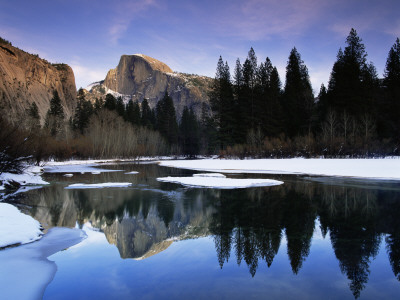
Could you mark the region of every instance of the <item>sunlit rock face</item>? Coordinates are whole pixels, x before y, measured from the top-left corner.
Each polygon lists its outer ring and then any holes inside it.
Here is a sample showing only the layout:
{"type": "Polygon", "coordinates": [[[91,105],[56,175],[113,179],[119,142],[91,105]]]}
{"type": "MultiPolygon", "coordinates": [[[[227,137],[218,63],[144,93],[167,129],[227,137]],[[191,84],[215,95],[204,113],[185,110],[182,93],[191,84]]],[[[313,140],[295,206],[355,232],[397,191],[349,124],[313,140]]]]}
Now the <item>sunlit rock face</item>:
{"type": "Polygon", "coordinates": [[[197,115],[200,115],[204,102],[206,108],[209,109],[208,93],[212,79],[204,76],[193,75],[173,72],[171,68],[164,63],[143,54],[136,54],[134,55],[122,55],[118,66],[114,69],[109,70],[104,81],[93,84],[88,87],[89,93],[88,97],[94,98],[103,96],[108,93],[110,93],[117,97],[120,96],[127,102],[131,99],[140,103],[144,98],[148,99],[151,108],[155,107],[158,101],[164,96],[166,91],[172,98],[179,117],[185,105],[193,109],[197,115]]]}
{"type": "Polygon", "coordinates": [[[43,122],[46,113],[49,108],[50,100],[53,96],[53,91],[57,91],[60,97],[67,119],[71,116],[76,105],[76,88],[74,74],[71,68],[65,64],[52,64],[45,60],[14,47],[7,43],[0,43],[0,104],[2,108],[6,110],[12,120],[18,121],[33,101],[37,104],[42,121],[43,122]]]}

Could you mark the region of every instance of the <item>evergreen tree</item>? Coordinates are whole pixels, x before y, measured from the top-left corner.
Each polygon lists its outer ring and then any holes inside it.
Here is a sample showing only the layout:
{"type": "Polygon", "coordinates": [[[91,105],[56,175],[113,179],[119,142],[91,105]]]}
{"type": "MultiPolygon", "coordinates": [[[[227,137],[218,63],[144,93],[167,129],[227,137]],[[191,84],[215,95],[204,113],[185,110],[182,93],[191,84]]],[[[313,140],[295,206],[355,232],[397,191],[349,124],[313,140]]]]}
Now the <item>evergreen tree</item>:
{"type": "Polygon", "coordinates": [[[181,149],[182,147],[183,154],[191,157],[198,154],[199,148],[199,128],[197,119],[192,109],[189,110],[186,105],[184,108],[179,126],[180,143],[181,149]]]}
{"type": "Polygon", "coordinates": [[[27,111],[28,115],[28,129],[32,131],[34,131],[40,129],[41,125],[40,124],[40,118],[38,108],[35,102],[32,102],[30,106],[27,111]]]}
{"type": "Polygon", "coordinates": [[[383,106],[384,110],[382,114],[385,122],[383,135],[386,137],[392,137],[397,143],[400,139],[400,41],[398,37],[395,43],[390,50],[388,56],[384,76],[384,85],[386,90],[385,97],[385,102],[383,106]]]}
{"type": "Polygon", "coordinates": [[[286,119],[286,132],[290,138],[297,135],[306,133],[309,130],[313,105],[314,96],[313,95],[307,67],[302,60],[296,48],[291,50],[286,69],[286,79],[283,97],[283,106],[286,119]]]}
{"type": "Polygon", "coordinates": [[[167,142],[171,145],[177,144],[178,138],[178,127],[176,117],[175,109],[172,98],[165,92],[164,98],[157,102],[156,113],[156,126],[161,135],[166,138],[167,142]]]}
{"type": "Polygon", "coordinates": [[[146,127],[149,128],[153,128],[154,124],[154,116],[152,111],[150,107],[147,99],[145,99],[142,101],[141,108],[141,124],[146,127]]]}
{"type": "Polygon", "coordinates": [[[102,98],[96,98],[94,106],[94,111],[96,111],[96,112],[100,110],[102,107],[103,109],[104,103],[104,102],[102,98]]]}
{"type": "Polygon", "coordinates": [[[281,83],[278,72],[276,67],[273,67],[269,74],[269,81],[267,87],[264,91],[264,97],[263,104],[261,107],[261,111],[263,115],[261,119],[262,121],[262,126],[265,136],[278,136],[283,130],[284,125],[283,122],[283,116],[281,104],[281,83]]]}
{"type": "Polygon", "coordinates": [[[115,110],[117,105],[117,101],[115,97],[111,94],[107,94],[105,100],[104,107],[109,110],[115,110]]]}
{"type": "Polygon", "coordinates": [[[248,53],[248,55],[243,65],[243,92],[245,96],[243,98],[243,102],[239,103],[240,110],[243,111],[243,118],[242,120],[247,132],[251,129],[255,129],[258,122],[260,121],[256,119],[256,111],[257,103],[256,95],[257,75],[258,71],[257,66],[257,58],[252,47],[248,53]]]}
{"type": "Polygon", "coordinates": [[[126,120],[132,124],[138,126],[140,125],[140,117],[141,119],[140,112],[140,108],[138,102],[138,101],[133,102],[132,98],[128,103],[126,107],[126,120]]]}
{"type": "Polygon", "coordinates": [[[64,117],[65,117],[63,108],[61,104],[61,100],[59,96],[57,91],[55,90],[53,93],[53,97],[50,101],[50,107],[48,111],[47,112],[45,120],[45,128],[47,128],[52,136],[56,136],[62,134],[64,127],[64,117]]]}
{"type": "Polygon", "coordinates": [[[93,106],[90,101],[85,99],[85,95],[83,89],[80,89],[78,92],[77,101],[77,105],[72,123],[73,127],[75,130],[79,130],[82,135],[83,133],[85,128],[87,128],[89,121],[90,117],[93,113],[94,109],[93,110],[93,106]]]}
{"type": "Polygon", "coordinates": [[[119,96],[116,101],[116,110],[118,114],[118,115],[125,118],[125,106],[123,100],[121,96],[119,96]]]}
{"type": "Polygon", "coordinates": [[[221,55],[217,65],[216,75],[211,88],[210,97],[211,108],[212,108],[218,128],[219,134],[220,145],[222,149],[229,145],[233,145],[233,123],[235,122],[233,92],[230,76],[230,72],[228,64],[223,62],[221,55]]]}
{"type": "Polygon", "coordinates": [[[243,68],[240,62],[240,59],[238,58],[235,65],[234,74],[234,78],[233,89],[235,98],[234,99],[234,114],[236,122],[234,124],[234,142],[240,144],[244,143],[246,139],[247,129],[247,122],[243,122],[247,115],[247,99],[245,94],[244,85],[243,72],[243,68]]]}
{"type": "Polygon", "coordinates": [[[328,104],[331,110],[341,113],[345,111],[354,117],[359,118],[365,114],[370,112],[375,103],[378,84],[376,70],[372,64],[367,64],[366,59],[367,55],[364,44],[357,34],[356,30],[351,29],[350,33],[346,40],[346,46],[344,50],[339,49],[336,62],[333,67],[330,78],[328,88],[328,104]]]}

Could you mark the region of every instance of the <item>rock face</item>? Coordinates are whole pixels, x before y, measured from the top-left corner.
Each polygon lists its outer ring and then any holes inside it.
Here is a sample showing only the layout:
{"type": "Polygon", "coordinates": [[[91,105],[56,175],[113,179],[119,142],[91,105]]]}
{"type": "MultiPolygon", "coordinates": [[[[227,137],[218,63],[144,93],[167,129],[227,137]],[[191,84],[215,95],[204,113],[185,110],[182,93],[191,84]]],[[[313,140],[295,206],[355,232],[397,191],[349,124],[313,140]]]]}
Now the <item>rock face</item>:
{"type": "Polygon", "coordinates": [[[212,79],[205,76],[192,75],[180,73],[174,73],[166,64],[148,56],[141,54],[134,55],[125,55],[121,56],[119,64],[115,69],[111,69],[104,80],[94,85],[90,86],[90,92],[93,96],[98,97],[107,93],[115,94],[113,96],[122,96],[125,102],[131,99],[140,103],[144,98],[148,99],[150,107],[155,107],[158,101],[163,97],[166,91],[170,95],[173,100],[178,115],[179,117],[185,105],[195,111],[199,116],[204,102],[209,108],[208,92],[212,79]]]}
{"type": "Polygon", "coordinates": [[[32,102],[36,102],[42,122],[49,107],[49,102],[53,95],[53,91],[56,90],[60,96],[66,117],[70,117],[76,105],[76,90],[74,74],[71,68],[65,64],[51,64],[45,60],[40,58],[36,55],[29,54],[5,42],[0,39],[0,107],[6,110],[12,120],[18,121],[32,102]]]}

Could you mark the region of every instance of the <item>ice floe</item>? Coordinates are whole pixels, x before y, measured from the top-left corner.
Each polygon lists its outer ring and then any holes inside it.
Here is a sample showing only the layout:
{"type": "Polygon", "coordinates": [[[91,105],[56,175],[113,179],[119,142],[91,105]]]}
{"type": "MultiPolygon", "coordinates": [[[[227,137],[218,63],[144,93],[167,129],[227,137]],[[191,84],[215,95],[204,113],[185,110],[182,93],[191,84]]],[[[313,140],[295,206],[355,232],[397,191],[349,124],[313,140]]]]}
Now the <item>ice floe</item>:
{"type": "Polygon", "coordinates": [[[72,184],[66,187],[65,189],[93,189],[104,188],[123,187],[128,187],[132,185],[132,183],[122,182],[107,182],[109,183],[104,183],[88,184],[80,183],[72,184]]]}
{"type": "Polygon", "coordinates": [[[119,170],[107,169],[97,168],[98,164],[67,164],[63,165],[59,164],[61,165],[54,165],[46,166],[43,168],[45,173],[83,173],[81,174],[87,173],[98,174],[106,172],[112,172],[121,171],[123,170],[119,170]]]}
{"type": "Polygon", "coordinates": [[[207,177],[222,178],[226,178],[226,176],[220,173],[196,173],[198,174],[193,174],[193,177],[207,177]]]}
{"type": "Polygon", "coordinates": [[[32,242],[40,239],[42,235],[41,226],[39,222],[30,216],[23,213],[16,207],[10,204],[4,203],[0,203],[0,248],[12,245],[24,244],[32,242]]]}
{"type": "Polygon", "coordinates": [[[163,177],[157,178],[158,181],[163,182],[177,183],[186,186],[204,188],[229,189],[246,188],[253,187],[281,185],[284,182],[275,180],[267,179],[238,179],[218,177],[201,177],[197,176],[193,177],[168,177],[163,177]]]}

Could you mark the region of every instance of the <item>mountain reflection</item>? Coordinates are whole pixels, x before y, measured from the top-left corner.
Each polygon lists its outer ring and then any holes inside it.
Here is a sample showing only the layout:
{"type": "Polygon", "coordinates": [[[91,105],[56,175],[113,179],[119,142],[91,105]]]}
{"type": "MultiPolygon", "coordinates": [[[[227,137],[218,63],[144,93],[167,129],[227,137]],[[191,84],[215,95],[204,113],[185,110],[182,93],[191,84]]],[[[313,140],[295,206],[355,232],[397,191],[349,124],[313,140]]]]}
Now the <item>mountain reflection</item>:
{"type": "Polygon", "coordinates": [[[398,188],[390,186],[386,189],[367,188],[367,186],[323,184],[304,179],[294,179],[289,176],[281,186],[248,189],[224,190],[182,188],[178,185],[157,182],[155,178],[160,176],[192,174],[188,171],[162,168],[155,165],[133,165],[134,170],[140,171],[137,175],[126,175],[122,172],[79,175],[79,181],[84,183],[129,181],[133,183],[133,188],[121,189],[67,190],[63,188],[77,179],[51,175],[60,183],[31,192],[19,199],[20,204],[31,206],[27,211],[47,228],[55,226],[75,227],[76,222],[80,226],[89,221],[103,232],[110,243],[116,245],[122,258],[143,259],[167,249],[174,239],[180,240],[213,235],[218,262],[221,268],[231,259],[248,267],[251,276],[255,276],[260,265],[265,264],[270,268],[279,250],[283,239],[287,240],[287,254],[293,274],[299,274],[309,255],[314,232],[318,223],[323,237],[329,236],[340,270],[349,279],[349,287],[356,299],[368,282],[371,261],[378,255],[381,240],[385,239],[388,256],[394,275],[400,281],[400,200],[398,188]]]}

